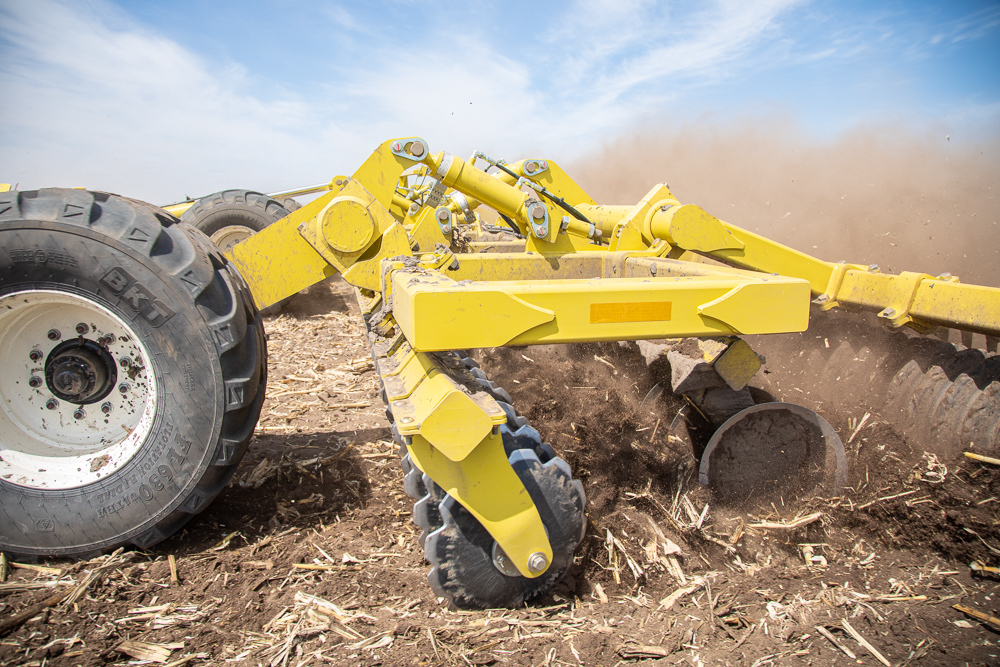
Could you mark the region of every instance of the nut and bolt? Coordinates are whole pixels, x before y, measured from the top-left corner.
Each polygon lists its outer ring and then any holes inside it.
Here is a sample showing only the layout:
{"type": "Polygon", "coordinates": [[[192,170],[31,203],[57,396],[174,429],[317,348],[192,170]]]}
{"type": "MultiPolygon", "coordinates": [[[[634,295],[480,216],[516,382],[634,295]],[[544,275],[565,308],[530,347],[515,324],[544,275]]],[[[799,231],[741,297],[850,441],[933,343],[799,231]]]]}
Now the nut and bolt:
{"type": "Polygon", "coordinates": [[[119,361],[120,366],[124,369],[129,368],[132,364],[132,359],[128,356],[123,356],[119,361]]]}
{"type": "Polygon", "coordinates": [[[76,324],[75,330],[77,334],[82,335],[89,333],[90,327],[85,323],[81,323],[76,324]]]}
{"type": "Polygon", "coordinates": [[[49,398],[45,403],[45,407],[50,410],[53,410],[57,408],[59,404],[57,400],[53,398],[49,398]]]}
{"type": "Polygon", "coordinates": [[[535,552],[529,556],[527,563],[528,570],[532,572],[541,572],[547,567],[548,561],[545,555],[540,552],[535,552]]]}
{"type": "Polygon", "coordinates": [[[34,349],[30,351],[29,356],[30,360],[34,362],[39,362],[43,358],[43,354],[40,350],[34,349]]]}
{"type": "Polygon", "coordinates": [[[86,412],[82,407],[78,407],[73,413],[73,417],[78,420],[86,418],[86,412]]]}
{"type": "Polygon", "coordinates": [[[128,393],[128,392],[130,388],[128,383],[124,383],[119,384],[118,389],[120,393],[124,394],[128,393]]]}
{"type": "Polygon", "coordinates": [[[99,342],[101,345],[108,346],[112,344],[117,340],[114,334],[109,333],[109,334],[104,335],[99,338],[99,342]]]}
{"type": "Polygon", "coordinates": [[[43,381],[39,376],[31,376],[29,380],[29,387],[36,388],[42,385],[43,381]]]}
{"type": "Polygon", "coordinates": [[[101,410],[103,414],[108,415],[112,412],[113,405],[109,402],[106,402],[101,405],[101,410]]]}
{"type": "Polygon", "coordinates": [[[50,329],[47,334],[48,340],[56,341],[61,339],[61,332],[56,329],[50,329]]]}

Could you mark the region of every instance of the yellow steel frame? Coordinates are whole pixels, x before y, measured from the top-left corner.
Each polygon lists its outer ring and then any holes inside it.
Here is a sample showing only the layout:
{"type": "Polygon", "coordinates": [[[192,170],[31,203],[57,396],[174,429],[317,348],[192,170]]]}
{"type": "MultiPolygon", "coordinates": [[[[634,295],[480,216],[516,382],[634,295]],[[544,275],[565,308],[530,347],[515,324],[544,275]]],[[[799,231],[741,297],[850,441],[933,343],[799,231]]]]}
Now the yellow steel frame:
{"type": "Polygon", "coordinates": [[[452,154],[431,154],[422,139],[411,137],[384,142],[352,176],[333,179],[328,193],[231,249],[231,258],[263,307],[337,272],[359,289],[372,332],[385,336],[373,345],[373,353],[398,427],[415,464],[477,517],[525,576],[538,576],[527,568],[527,555],[541,551],[552,562],[545,530],[526,492],[508,465],[497,429],[505,417],[493,398],[462,383],[460,371],[433,352],[460,348],[561,342],[791,332],[807,328],[810,299],[824,308],[840,305],[875,309],[890,326],[929,327],[940,324],[1000,335],[1000,290],[917,273],[884,274],[866,266],[825,262],[715,218],[697,206],[681,204],[664,185],[656,185],[636,206],[599,206],[551,160],[524,160],[507,166],[511,174],[490,175],[452,154]],[[469,253],[451,254],[451,228],[484,205],[509,218],[528,239],[522,242],[472,243],[469,253]],[[448,193],[438,201],[439,188],[401,186],[406,174],[421,173],[444,185],[448,193]],[[690,261],[695,252],[707,261],[690,261]]]}

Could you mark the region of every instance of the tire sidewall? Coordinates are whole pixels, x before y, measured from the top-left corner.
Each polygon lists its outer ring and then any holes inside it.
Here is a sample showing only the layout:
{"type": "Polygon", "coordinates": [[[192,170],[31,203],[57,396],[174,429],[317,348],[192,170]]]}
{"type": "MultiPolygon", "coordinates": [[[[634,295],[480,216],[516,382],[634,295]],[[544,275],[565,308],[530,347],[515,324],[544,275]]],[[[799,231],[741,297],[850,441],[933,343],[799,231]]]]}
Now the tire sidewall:
{"type": "Polygon", "coordinates": [[[61,490],[28,489],[0,479],[0,544],[4,550],[22,554],[92,553],[122,542],[144,543],[143,533],[157,530],[156,525],[176,511],[194,511],[184,506],[199,502],[193,491],[211,463],[222,426],[226,396],[219,358],[204,318],[190,292],[156,265],[153,259],[97,231],[50,222],[29,220],[0,226],[0,295],[28,289],[50,289],[74,294],[102,305],[132,327],[150,356],[157,397],[153,421],[132,459],[103,479],[77,488],[61,490]]]}

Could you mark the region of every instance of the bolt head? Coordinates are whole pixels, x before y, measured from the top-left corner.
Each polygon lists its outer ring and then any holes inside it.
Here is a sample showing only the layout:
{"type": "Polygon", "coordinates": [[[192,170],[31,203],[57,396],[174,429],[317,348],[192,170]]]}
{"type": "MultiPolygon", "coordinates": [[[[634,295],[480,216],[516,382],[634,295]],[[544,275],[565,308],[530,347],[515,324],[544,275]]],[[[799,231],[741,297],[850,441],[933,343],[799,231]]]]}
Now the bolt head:
{"type": "Polygon", "coordinates": [[[30,351],[29,355],[30,361],[37,362],[41,360],[43,356],[43,354],[40,350],[34,349],[30,351]]]}
{"type": "Polygon", "coordinates": [[[53,410],[57,408],[59,404],[57,400],[53,398],[51,398],[46,401],[45,406],[48,410],[53,410]]]}
{"type": "Polygon", "coordinates": [[[546,556],[540,552],[535,552],[529,556],[527,564],[529,571],[534,572],[541,572],[547,567],[548,563],[546,556]]]}
{"type": "Polygon", "coordinates": [[[413,141],[410,146],[410,153],[415,157],[419,157],[423,156],[424,152],[424,147],[422,143],[417,141],[413,141]]]}
{"type": "Polygon", "coordinates": [[[536,220],[540,220],[544,218],[546,213],[545,209],[543,205],[534,205],[531,210],[531,217],[536,220]]]}
{"type": "Polygon", "coordinates": [[[120,393],[124,394],[128,393],[128,392],[130,388],[128,384],[129,383],[123,383],[119,384],[118,389],[120,393]]]}
{"type": "Polygon", "coordinates": [[[535,162],[529,162],[524,165],[524,170],[526,173],[531,174],[535,172],[537,168],[535,162]]]}
{"type": "Polygon", "coordinates": [[[108,346],[112,344],[117,340],[114,334],[109,333],[101,337],[99,340],[100,343],[105,346],[108,346]]]}
{"type": "Polygon", "coordinates": [[[123,368],[128,368],[131,366],[132,362],[131,358],[127,356],[123,356],[119,361],[119,365],[123,368]]]}
{"type": "Polygon", "coordinates": [[[436,216],[439,220],[444,221],[449,219],[451,215],[449,210],[445,208],[439,208],[436,212],[436,216]]]}
{"type": "Polygon", "coordinates": [[[38,376],[31,376],[29,380],[29,386],[35,388],[39,387],[43,383],[42,379],[38,376]]]}
{"type": "Polygon", "coordinates": [[[113,407],[110,402],[106,402],[101,405],[101,410],[103,414],[107,415],[111,413],[113,407]]]}
{"type": "Polygon", "coordinates": [[[85,323],[80,323],[76,324],[75,330],[77,334],[82,335],[87,334],[90,330],[89,326],[85,323]]]}
{"type": "Polygon", "coordinates": [[[86,418],[86,411],[82,408],[77,408],[73,414],[74,418],[78,420],[86,418]]]}
{"type": "Polygon", "coordinates": [[[48,339],[55,341],[61,339],[61,332],[56,329],[50,329],[47,334],[48,339]]]}

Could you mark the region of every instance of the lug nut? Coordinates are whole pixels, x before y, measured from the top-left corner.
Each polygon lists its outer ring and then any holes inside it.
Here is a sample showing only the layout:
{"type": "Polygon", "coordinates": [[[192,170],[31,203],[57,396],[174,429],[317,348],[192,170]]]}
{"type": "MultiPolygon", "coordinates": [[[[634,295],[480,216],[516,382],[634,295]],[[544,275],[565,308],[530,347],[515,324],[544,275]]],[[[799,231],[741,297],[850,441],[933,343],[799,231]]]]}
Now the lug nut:
{"type": "Polygon", "coordinates": [[[85,323],[80,322],[76,325],[75,329],[77,334],[82,335],[87,334],[90,330],[89,326],[85,323]]]}
{"type": "Polygon", "coordinates": [[[103,414],[108,415],[112,412],[113,405],[109,402],[106,402],[101,405],[101,410],[103,414]]]}
{"type": "Polygon", "coordinates": [[[108,346],[112,344],[116,341],[115,335],[110,333],[103,336],[99,339],[100,344],[105,345],[103,346],[108,346]]]}
{"type": "Polygon", "coordinates": [[[42,351],[34,349],[29,352],[29,357],[33,362],[37,362],[41,360],[43,356],[42,351]]]}
{"type": "Polygon", "coordinates": [[[56,329],[50,329],[47,334],[48,339],[54,341],[61,339],[61,332],[56,329]]]}
{"type": "Polygon", "coordinates": [[[59,404],[57,400],[53,398],[49,398],[45,403],[45,407],[50,410],[53,410],[57,408],[59,404]]]}
{"type": "Polygon", "coordinates": [[[82,407],[78,407],[73,413],[73,417],[78,420],[86,418],[86,412],[82,407]]]}
{"type": "Polygon", "coordinates": [[[129,387],[128,383],[123,383],[119,384],[118,389],[120,393],[124,394],[128,393],[129,389],[129,387]]]}
{"type": "Polygon", "coordinates": [[[37,387],[41,386],[42,382],[43,382],[41,378],[37,376],[31,376],[29,380],[29,386],[33,388],[37,388],[37,387]]]}
{"type": "Polygon", "coordinates": [[[532,572],[541,572],[547,567],[548,563],[546,556],[540,552],[536,552],[530,555],[527,563],[528,569],[532,572]]]}
{"type": "Polygon", "coordinates": [[[127,356],[123,356],[119,361],[120,366],[124,369],[130,368],[132,362],[131,358],[127,356]]]}

